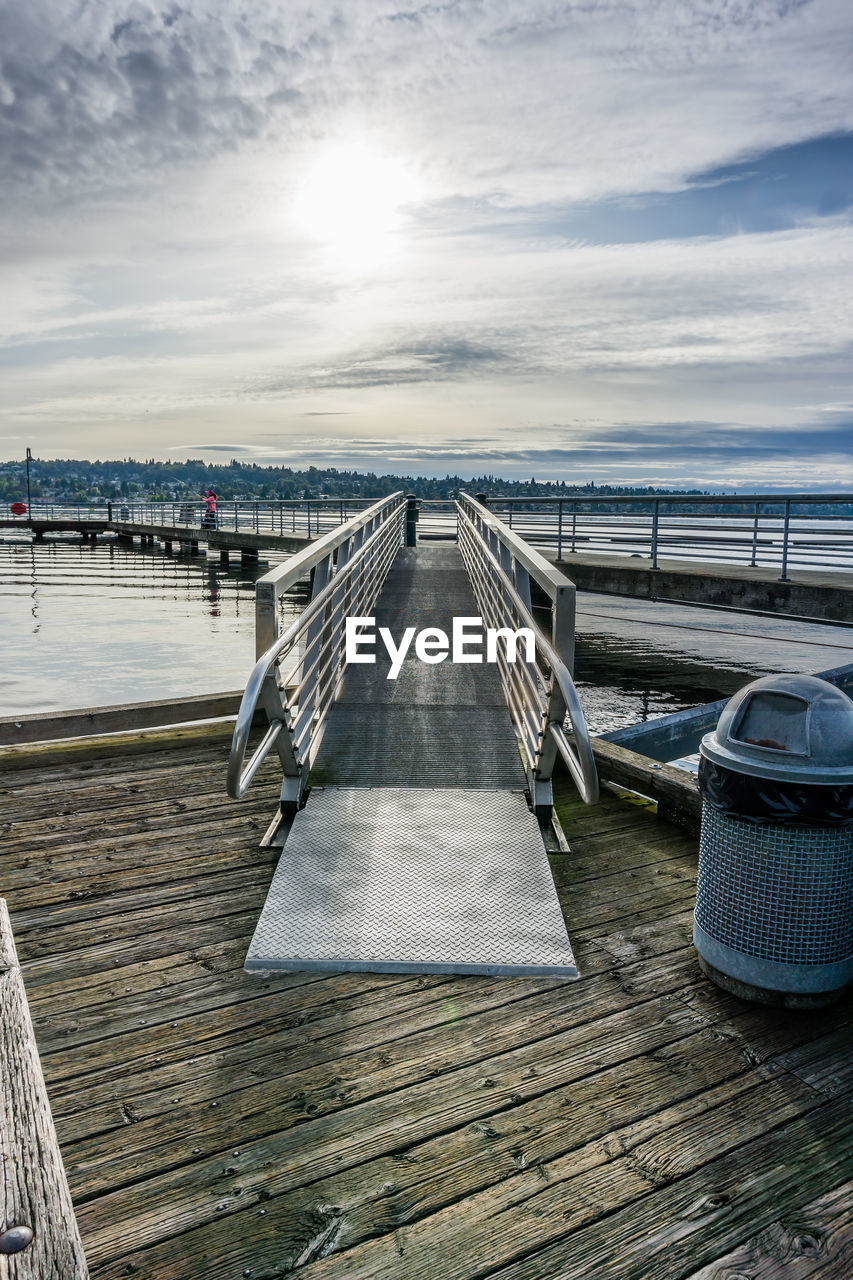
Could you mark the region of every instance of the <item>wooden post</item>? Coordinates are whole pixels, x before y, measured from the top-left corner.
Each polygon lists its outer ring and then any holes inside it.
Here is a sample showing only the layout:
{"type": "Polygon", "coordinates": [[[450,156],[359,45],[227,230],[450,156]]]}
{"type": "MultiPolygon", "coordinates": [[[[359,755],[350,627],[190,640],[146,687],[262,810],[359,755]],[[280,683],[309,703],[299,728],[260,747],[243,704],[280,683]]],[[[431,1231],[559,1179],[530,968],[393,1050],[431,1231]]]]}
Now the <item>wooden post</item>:
{"type": "Polygon", "coordinates": [[[0,1161],[3,1171],[0,1186],[0,1275],[24,1280],[88,1280],[88,1271],[50,1110],[41,1065],[5,901],[0,898],[0,1161]],[[13,1254],[14,1262],[6,1262],[4,1254],[13,1254]]]}

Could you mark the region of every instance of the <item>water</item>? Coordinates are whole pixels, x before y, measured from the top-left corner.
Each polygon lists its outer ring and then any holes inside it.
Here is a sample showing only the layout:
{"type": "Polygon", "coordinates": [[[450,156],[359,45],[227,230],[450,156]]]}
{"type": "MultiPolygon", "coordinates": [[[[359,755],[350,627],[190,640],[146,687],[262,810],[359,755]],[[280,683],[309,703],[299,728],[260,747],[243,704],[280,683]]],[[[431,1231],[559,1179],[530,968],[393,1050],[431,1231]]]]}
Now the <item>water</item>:
{"type": "MultiPolygon", "coordinates": [[[[0,634],[3,658],[0,670],[0,716],[151,700],[242,688],[254,663],[254,581],[269,565],[220,567],[217,557],[167,555],[159,548],[141,549],[106,539],[93,546],[73,539],[38,541],[6,539],[0,542],[0,634]]],[[[296,593],[284,601],[283,615],[295,618],[305,603],[296,593]]]]}
{"type": "Polygon", "coordinates": [[[577,649],[575,678],[591,733],[603,732],[729,696],[746,683],[762,675],[783,672],[814,673],[853,663],[853,628],[684,605],[676,605],[579,592],[577,611],[577,649]]]}
{"type": "MultiPolygon", "coordinates": [[[[93,546],[71,538],[32,542],[24,535],[10,535],[0,542],[0,632],[3,660],[0,672],[0,715],[8,716],[240,689],[254,661],[254,581],[268,566],[219,568],[218,559],[167,555],[157,547],[143,549],[105,540],[93,546]]],[[[592,733],[598,733],[729,695],[752,677],[776,671],[819,671],[853,662],[853,629],[583,593],[578,596],[577,684],[592,733]]],[[[284,601],[284,618],[296,617],[306,597],[296,593],[284,601]]]]}

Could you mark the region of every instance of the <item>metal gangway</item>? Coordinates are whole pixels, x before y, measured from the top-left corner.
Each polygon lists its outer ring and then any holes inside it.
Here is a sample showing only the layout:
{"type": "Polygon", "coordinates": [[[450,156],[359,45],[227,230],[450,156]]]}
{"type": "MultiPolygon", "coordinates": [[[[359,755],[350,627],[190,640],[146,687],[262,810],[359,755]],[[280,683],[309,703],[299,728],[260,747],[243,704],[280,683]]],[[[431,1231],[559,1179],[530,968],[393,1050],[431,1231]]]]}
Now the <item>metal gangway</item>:
{"type": "Polygon", "coordinates": [[[552,837],[552,774],[561,757],[585,801],[595,803],[599,788],[589,737],[571,675],[574,652],[574,585],[481,503],[463,493],[455,504],[457,542],[418,543],[416,502],[399,493],[377,502],[261,578],[256,585],[257,658],[238,713],[228,770],[229,795],[242,798],[268,754],[277,754],[283,773],[280,805],[263,842],[283,849],[246,961],[247,970],[299,969],[556,975],[577,978],[577,970],[547,860],[546,840],[552,837]],[[298,620],[280,633],[279,600],[310,574],[311,598],[298,620]],[[457,662],[451,662],[440,637],[453,635],[454,621],[468,633],[457,662]],[[250,736],[260,708],[269,726],[250,755],[250,736]],[[495,634],[479,653],[474,646],[477,619],[495,634]],[[399,644],[407,630],[418,640],[399,658],[399,644]],[[347,662],[347,619],[357,647],[347,662]]]}

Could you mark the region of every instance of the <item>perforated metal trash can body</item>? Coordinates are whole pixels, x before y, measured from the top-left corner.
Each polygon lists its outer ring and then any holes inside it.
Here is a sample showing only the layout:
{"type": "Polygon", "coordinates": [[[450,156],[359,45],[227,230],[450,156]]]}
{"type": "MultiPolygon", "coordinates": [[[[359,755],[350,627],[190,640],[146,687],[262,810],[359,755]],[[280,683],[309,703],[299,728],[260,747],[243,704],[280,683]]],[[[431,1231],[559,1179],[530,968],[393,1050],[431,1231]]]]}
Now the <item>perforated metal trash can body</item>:
{"type": "Polygon", "coordinates": [[[700,748],[700,782],[703,804],[694,940],[704,971],[722,986],[770,1003],[814,1005],[835,997],[853,977],[853,702],[837,688],[813,677],[779,676],[756,681],[731,699],[715,731],[704,738],[700,748]]]}

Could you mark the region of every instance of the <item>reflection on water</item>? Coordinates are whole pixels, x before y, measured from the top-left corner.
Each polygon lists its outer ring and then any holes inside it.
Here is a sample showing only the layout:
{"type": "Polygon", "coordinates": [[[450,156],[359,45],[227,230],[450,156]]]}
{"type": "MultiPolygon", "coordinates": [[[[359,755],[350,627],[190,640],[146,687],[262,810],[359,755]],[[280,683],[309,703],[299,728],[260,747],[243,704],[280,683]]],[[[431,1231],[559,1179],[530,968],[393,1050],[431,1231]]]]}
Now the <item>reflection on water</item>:
{"type": "Polygon", "coordinates": [[[818,672],[853,663],[853,629],[721,610],[578,593],[576,680],[591,732],[599,733],[729,696],[747,682],[762,675],[779,672],[818,672]]]}
{"type": "MultiPolygon", "coordinates": [[[[159,547],[141,548],[106,540],[94,545],[71,539],[34,542],[21,536],[0,541],[0,623],[3,659],[0,675],[0,716],[121,703],[241,688],[254,661],[254,581],[268,566],[220,568],[218,559],[165,554],[159,547]]],[[[578,595],[577,683],[592,732],[600,732],[727,696],[753,677],[775,671],[819,671],[853,662],[853,629],[584,593],[578,595]]],[[[283,615],[292,619],[304,606],[306,596],[296,593],[284,602],[283,615]]]]}
{"type": "MultiPolygon", "coordinates": [[[[0,672],[0,715],[27,714],[41,711],[130,702],[234,689],[243,686],[254,661],[254,581],[269,565],[245,566],[234,560],[228,570],[204,556],[169,555],[157,547],[140,548],[106,539],[93,546],[74,539],[34,541],[8,538],[0,542],[0,624],[3,660],[0,672]]],[[[305,601],[296,594],[283,602],[283,616],[296,617],[305,601]]]]}

